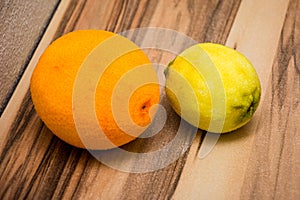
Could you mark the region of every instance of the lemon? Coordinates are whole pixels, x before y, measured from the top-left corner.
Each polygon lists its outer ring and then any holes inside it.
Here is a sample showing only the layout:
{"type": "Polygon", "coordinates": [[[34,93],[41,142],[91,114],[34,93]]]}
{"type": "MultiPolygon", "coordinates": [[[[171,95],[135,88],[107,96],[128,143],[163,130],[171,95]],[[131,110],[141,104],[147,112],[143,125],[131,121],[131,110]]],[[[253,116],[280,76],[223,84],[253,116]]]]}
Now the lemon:
{"type": "Polygon", "coordinates": [[[259,104],[261,93],[261,88],[259,79],[254,67],[246,57],[237,51],[228,47],[219,44],[209,43],[201,43],[193,46],[185,50],[172,61],[165,70],[166,82],[166,95],[172,107],[184,120],[197,127],[204,130],[217,133],[223,133],[232,131],[237,129],[249,122],[253,115],[259,104]]]}

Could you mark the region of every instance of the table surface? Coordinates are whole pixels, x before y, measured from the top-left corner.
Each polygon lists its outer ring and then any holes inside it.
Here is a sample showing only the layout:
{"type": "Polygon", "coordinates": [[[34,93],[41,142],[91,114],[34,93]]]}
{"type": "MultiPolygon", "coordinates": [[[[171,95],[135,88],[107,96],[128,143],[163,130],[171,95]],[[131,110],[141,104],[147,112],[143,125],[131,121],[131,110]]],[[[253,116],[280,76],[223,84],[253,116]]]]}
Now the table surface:
{"type": "MultiPolygon", "coordinates": [[[[215,0],[156,0],[150,1],[129,0],[125,1],[111,0],[83,0],[73,1],[69,0],[29,1],[14,0],[0,2],[0,51],[1,55],[0,134],[0,199],[226,199],[300,199],[300,112],[300,0],[215,0]],[[36,114],[30,97],[29,84],[32,72],[42,52],[54,39],[70,31],[81,29],[102,29],[119,33],[128,30],[142,27],[159,27],[177,31],[186,35],[199,42],[211,42],[220,43],[236,49],[246,55],[255,66],[262,84],[262,96],[261,103],[251,122],[242,128],[229,134],[222,135],[213,149],[204,159],[199,159],[197,155],[206,133],[199,130],[194,139],[188,133],[182,142],[186,145],[178,145],[177,151],[183,151],[180,157],[169,165],[157,170],[142,173],[124,172],[106,165],[99,161],[86,150],[75,148],[63,142],[51,133],[36,114]]],[[[163,92],[161,102],[167,111],[168,120],[161,131],[150,139],[138,139],[124,146],[128,151],[149,152],[162,148],[174,138],[181,120],[170,107],[163,92]]],[[[148,51],[150,58],[163,65],[174,55],[166,52],[148,51]]],[[[139,164],[134,158],[124,159],[121,164],[132,166],[139,164]]],[[[152,159],[152,164],[167,159],[164,155],[152,159]]],[[[158,75],[162,77],[162,70],[158,70],[158,75]]],[[[140,166],[147,167],[147,161],[140,166]]],[[[170,37],[169,41],[174,42],[174,38],[170,37]]]]}

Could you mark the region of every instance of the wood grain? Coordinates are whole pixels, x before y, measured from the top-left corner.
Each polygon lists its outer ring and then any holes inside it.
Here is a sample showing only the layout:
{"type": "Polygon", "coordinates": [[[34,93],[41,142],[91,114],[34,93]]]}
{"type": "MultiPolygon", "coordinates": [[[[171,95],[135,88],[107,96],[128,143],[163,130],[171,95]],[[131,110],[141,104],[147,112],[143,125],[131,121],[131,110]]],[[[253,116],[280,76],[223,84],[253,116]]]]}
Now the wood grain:
{"type": "Polygon", "coordinates": [[[300,0],[292,0],[289,5],[276,54],[266,95],[263,103],[264,107],[259,124],[260,128],[256,130],[253,146],[245,175],[241,196],[242,199],[298,199],[300,195],[300,137],[298,133],[299,129],[300,115],[300,99],[300,67],[299,63],[300,55],[300,0]]]}
{"type": "MultiPolygon", "coordinates": [[[[298,62],[299,58],[300,0],[258,1],[260,0],[228,1],[214,0],[152,1],[140,0],[112,1],[86,0],[62,0],[50,23],[44,21],[44,26],[48,26],[34,54],[25,52],[27,58],[31,58],[21,79],[14,78],[7,82],[17,81],[18,85],[0,120],[0,199],[200,199],[300,199],[299,152],[299,116],[300,71],[298,62]],[[122,172],[102,164],[86,150],[75,148],[63,142],[51,133],[36,114],[30,97],[29,82],[32,71],[41,53],[52,40],[70,31],[81,29],[103,29],[115,32],[120,32],[137,27],[161,27],[179,31],[200,42],[218,42],[235,48],[244,53],[254,64],[262,81],[263,97],[259,109],[251,123],[234,133],[223,135],[210,155],[201,161],[196,155],[204,135],[200,129],[189,150],[187,150],[177,161],[162,169],[146,173],[134,173],[122,172]]],[[[172,140],[176,134],[181,119],[174,113],[163,93],[161,104],[167,109],[168,119],[163,130],[153,137],[146,139],[138,139],[121,148],[135,152],[147,152],[159,149],[172,140]]],[[[174,56],[165,52],[146,50],[153,61],[164,65],[174,56]]],[[[193,136],[188,134],[182,139],[184,145],[178,147],[178,151],[189,143],[193,136]]],[[[159,162],[165,157],[159,157],[152,162],[159,162]]],[[[129,160],[128,163],[132,165],[136,164],[135,160],[129,160]]]]}
{"type": "MultiPolygon", "coordinates": [[[[29,198],[44,199],[55,198],[95,199],[99,198],[122,199],[139,199],[146,195],[146,199],[162,199],[171,198],[179,180],[181,171],[185,162],[186,154],[172,165],[158,171],[144,174],[133,174],[120,172],[103,165],[91,156],[87,151],[74,148],[64,143],[54,136],[42,123],[34,111],[30,98],[29,91],[23,100],[22,106],[2,145],[0,165],[0,178],[2,185],[0,189],[1,198],[29,198]]],[[[221,41],[227,36],[239,5],[239,1],[225,3],[205,1],[195,2],[183,1],[179,2],[153,1],[130,1],[122,3],[118,1],[105,2],[93,1],[79,1],[75,4],[70,4],[56,32],[55,37],[75,29],[99,28],[114,31],[121,31],[136,27],[151,26],[159,26],[182,31],[189,35],[195,34],[203,41],[221,41]],[[197,27],[196,20],[188,20],[194,15],[205,20],[226,22],[214,27],[207,25],[194,30],[190,27],[197,27]],[[159,19],[164,15],[173,16],[172,20],[180,20],[181,27],[174,23],[165,23],[159,19]],[[219,34],[210,34],[209,39],[204,36],[207,31],[219,34]],[[205,9],[200,13],[195,11],[205,5],[205,9]],[[217,12],[223,14],[213,14],[217,12]],[[107,13],[112,14],[107,17],[107,13]],[[92,13],[96,14],[97,18],[92,13]]],[[[172,120],[167,124],[165,129],[155,137],[148,140],[138,140],[123,148],[138,150],[141,146],[149,150],[158,148],[163,140],[167,142],[174,137],[180,119],[171,109],[164,98],[165,105],[172,120]]]]}
{"type": "Polygon", "coordinates": [[[32,1],[15,0],[11,1],[6,0],[0,2],[0,55],[0,61],[1,65],[0,70],[0,116],[1,116],[13,92],[25,69],[35,49],[44,33],[46,27],[51,19],[54,12],[60,0],[42,1],[44,0],[32,1]]]}
{"type": "MultiPolygon", "coordinates": [[[[242,196],[248,188],[244,185],[242,189],[244,178],[247,174],[247,168],[251,161],[249,160],[250,152],[256,148],[254,140],[255,135],[263,126],[259,121],[265,121],[266,117],[261,114],[264,110],[268,102],[264,101],[266,94],[267,86],[272,69],[272,65],[279,41],[281,30],[286,14],[288,3],[287,1],[276,1],[276,3],[272,1],[243,1],[240,7],[226,44],[236,48],[247,56],[253,63],[259,75],[262,86],[262,102],[254,117],[250,123],[238,130],[230,134],[225,134],[220,137],[217,144],[209,155],[204,160],[195,159],[195,153],[197,148],[197,144],[193,144],[184,169],[174,197],[176,199],[199,199],[200,197],[206,199],[253,199],[242,196]]],[[[251,190],[254,194],[258,192],[262,197],[258,199],[266,199],[268,194],[263,192],[251,190]]],[[[266,166],[270,163],[265,162],[266,166]]],[[[261,184],[265,184],[262,180],[261,184]]],[[[268,187],[267,183],[264,187],[268,187]]]]}

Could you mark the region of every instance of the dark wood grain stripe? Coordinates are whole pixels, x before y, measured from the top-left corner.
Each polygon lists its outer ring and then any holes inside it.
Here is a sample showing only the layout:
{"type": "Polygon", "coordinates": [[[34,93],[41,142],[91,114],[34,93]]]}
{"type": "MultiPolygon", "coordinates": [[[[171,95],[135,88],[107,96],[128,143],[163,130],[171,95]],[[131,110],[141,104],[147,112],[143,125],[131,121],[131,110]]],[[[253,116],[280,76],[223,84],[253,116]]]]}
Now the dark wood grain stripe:
{"type": "MultiPolygon", "coordinates": [[[[142,10],[139,12],[144,14],[143,15],[139,17],[137,15],[133,16],[136,17],[132,20],[138,20],[136,27],[147,27],[145,26],[149,25],[151,17],[156,8],[158,1],[159,0],[155,0],[151,1],[140,1],[140,6],[137,8],[142,10]]],[[[127,27],[130,28],[132,27],[127,27]]]]}
{"type": "MultiPolygon", "coordinates": [[[[141,174],[130,174],[117,171],[103,165],[94,158],[85,150],[74,148],[55,137],[42,123],[35,112],[28,92],[14,125],[10,130],[9,136],[4,142],[4,147],[1,151],[0,170],[0,199],[7,199],[15,198],[22,199],[100,199],[171,199],[175,190],[185,163],[188,152],[171,165],[158,171],[141,174]],[[110,191],[119,188],[118,192],[110,191]]],[[[168,7],[161,9],[156,6],[159,1],[112,1],[101,6],[96,10],[89,6],[91,1],[78,1],[70,6],[59,28],[56,33],[56,37],[83,26],[78,21],[83,20],[82,15],[90,11],[111,14],[107,19],[103,14],[99,28],[118,32],[139,26],[160,26],[160,23],[151,23],[151,19],[162,12],[168,15],[172,13],[172,8],[176,9],[185,2],[177,1],[167,1],[168,7]],[[113,10],[102,10],[109,7],[113,10]]],[[[180,20],[181,24],[169,24],[167,28],[178,29],[182,26],[190,27],[186,33],[200,42],[209,41],[224,43],[228,34],[238,8],[241,1],[216,1],[202,0],[200,1],[188,1],[186,10],[182,8],[177,14],[176,19],[180,20]],[[186,16],[192,16],[191,20],[187,20],[186,16]]],[[[168,112],[172,117],[172,126],[167,127],[157,136],[147,140],[136,140],[123,148],[134,150],[141,148],[145,151],[156,149],[174,137],[180,119],[169,107],[168,112]]]]}
{"type": "Polygon", "coordinates": [[[233,22],[239,7],[241,1],[220,1],[222,0],[217,1],[203,2],[205,1],[200,2],[196,0],[190,0],[188,3],[189,12],[191,13],[191,21],[194,23],[189,26],[189,35],[196,40],[200,42],[213,42],[218,43],[225,44],[226,40],[228,36],[233,22]],[[197,29],[203,29],[201,30],[198,31],[197,29]]]}
{"type": "Polygon", "coordinates": [[[106,30],[108,30],[112,32],[116,32],[117,27],[119,23],[118,23],[124,16],[122,15],[122,11],[124,7],[124,5],[127,5],[122,3],[121,3],[118,3],[114,4],[113,8],[114,12],[111,12],[110,15],[110,19],[107,24],[106,26],[106,30]]]}
{"type": "Polygon", "coordinates": [[[85,0],[80,0],[76,1],[72,1],[67,9],[67,13],[66,11],[64,14],[63,20],[60,23],[60,25],[57,30],[53,39],[54,40],[63,35],[74,30],[77,21],[82,12],[87,1],[85,0]]]}
{"type": "Polygon", "coordinates": [[[266,95],[261,119],[264,119],[259,125],[255,136],[254,145],[249,162],[241,194],[241,199],[300,199],[300,155],[300,137],[299,133],[300,109],[299,99],[300,95],[300,66],[299,62],[300,56],[300,0],[291,0],[289,6],[282,31],[276,57],[274,63],[268,89],[266,95]]]}

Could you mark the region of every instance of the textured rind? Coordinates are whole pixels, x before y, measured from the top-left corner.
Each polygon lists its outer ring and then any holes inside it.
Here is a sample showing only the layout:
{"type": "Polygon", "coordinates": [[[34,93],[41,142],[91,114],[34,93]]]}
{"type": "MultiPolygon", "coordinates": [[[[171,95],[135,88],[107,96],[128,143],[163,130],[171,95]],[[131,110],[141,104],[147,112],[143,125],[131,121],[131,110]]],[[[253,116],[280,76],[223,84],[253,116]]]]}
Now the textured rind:
{"type": "MultiPolygon", "coordinates": [[[[116,34],[110,32],[99,30],[81,30],[66,34],[53,42],[45,51],[41,57],[32,75],[31,80],[30,89],[33,103],[38,114],[49,129],[62,140],[76,147],[94,149],[105,149],[109,148],[95,141],[95,146],[85,146],[79,136],[74,123],[72,102],[74,85],[78,71],[81,65],[93,49],[102,42],[116,34]]],[[[95,92],[95,104],[96,112],[99,124],[103,132],[114,145],[120,146],[134,140],[137,133],[127,133],[120,129],[113,117],[111,107],[111,98],[115,85],[122,76],[134,68],[146,64],[155,75],[155,72],[151,65],[149,60],[143,51],[139,49],[116,59],[107,69],[103,74],[95,92]]],[[[130,102],[129,107],[142,107],[145,102],[151,102],[151,106],[158,103],[159,99],[159,85],[152,85],[149,87],[141,87],[135,92],[137,93],[130,102]]],[[[143,112],[143,118],[137,113],[131,113],[132,120],[137,124],[145,126],[150,123],[149,116],[143,112]]],[[[81,123],[88,125],[92,121],[87,117],[82,117],[85,121],[81,123]]],[[[83,133],[93,140],[95,136],[90,133],[83,133]]],[[[149,73],[145,74],[140,74],[140,76],[149,76],[149,73]]]]}
{"type": "Polygon", "coordinates": [[[168,65],[166,80],[166,86],[167,96],[174,110],[186,120],[193,125],[207,131],[223,133],[232,131],[239,128],[249,122],[256,109],[260,101],[261,89],[260,83],[255,69],[247,58],[240,53],[232,49],[218,44],[208,43],[204,43],[193,46],[187,49],[178,56],[168,65]],[[213,70],[207,74],[200,74],[207,65],[216,68],[218,73],[214,74],[213,70]],[[182,87],[182,84],[178,84],[180,77],[175,74],[180,74],[192,87],[182,87]],[[190,102],[194,94],[188,90],[193,90],[198,101],[197,104],[190,102]],[[213,123],[218,122],[222,123],[222,119],[224,125],[222,129],[218,127],[215,128],[213,123]],[[214,81],[221,81],[222,88],[214,88],[214,81]],[[225,105],[225,112],[215,109],[222,107],[221,103],[225,105]],[[218,102],[213,105],[212,97],[218,97],[218,102]],[[204,59],[205,55],[209,57],[209,61],[204,59]],[[177,95],[182,101],[175,100],[177,95]],[[170,91],[171,89],[178,92],[175,93],[170,91]],[[197,62],[199,66],[192,65],[197,62]],[[188,111],[182,114],[182,110],[188,111]],[[199,117],[199,121],[194,119],[199,117]],[[199,116],[195,117],[198,113],[199,116]]]}

